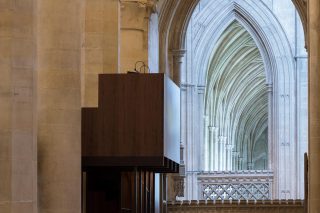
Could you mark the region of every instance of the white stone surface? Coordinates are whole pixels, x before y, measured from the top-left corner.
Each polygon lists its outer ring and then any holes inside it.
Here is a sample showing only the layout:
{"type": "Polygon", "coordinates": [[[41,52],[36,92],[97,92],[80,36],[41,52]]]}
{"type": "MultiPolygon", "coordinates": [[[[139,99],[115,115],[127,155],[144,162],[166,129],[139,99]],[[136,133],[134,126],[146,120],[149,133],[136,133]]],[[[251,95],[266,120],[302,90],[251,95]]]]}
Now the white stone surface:
{"type": "MultiPolygon", "coordinates": [[[[202,0],[195,9],[193,16],[190,21],[186,39],[186,56],[181,70],[182,106],[182,143],[185,147],[183,161],[186,166],[186,180],[185,199],[197,199],[197,172],[206,169],[204,162],[208,159],[204,151],[204,138],[208,138],[205,124],[207,116],[204,112],[204,94],[200,90],[206,90],[207,71],[212,53],[221,34],[232,21],[237,20],[248,30],[254,39],[259,49],[263,59],[267,78],[267,83],[272,91],[269,97],[268,127],[269,153],[269,169],[274,170],[273,198],[281,198],[288,199],[303,198],[304,194],[303,187],[303,154],[307,149],[307,133],[308,129],[307,120],[307,57],[304,48],[304,38],[301,23],[292,3],[290,0],[280,1],[255,1],[251,0],[209,1],[202,0]]],[[[215,152],[215,157],[219,156],[219,152],[215,152]]]]}

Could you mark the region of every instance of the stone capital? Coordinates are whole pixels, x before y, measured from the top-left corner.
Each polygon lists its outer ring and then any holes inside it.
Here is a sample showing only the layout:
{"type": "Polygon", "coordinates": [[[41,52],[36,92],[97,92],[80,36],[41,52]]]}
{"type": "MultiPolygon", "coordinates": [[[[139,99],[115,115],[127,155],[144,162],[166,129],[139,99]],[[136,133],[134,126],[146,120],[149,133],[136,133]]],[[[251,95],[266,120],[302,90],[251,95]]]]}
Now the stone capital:
{"type": "Polygon", "coordinates": [[[219,136],[219,143],[221,143],[226,144],[227,142],[227,137],[223,136],[219,136]]]}
{"type": "Polygon", "coordinates": [[[181,64],[183,61],[183,57],[185,56],[186,50],[180,49],[176,50],[172,50],[170,51],[173,57],[173,63],[177,64],[181,64]]]}
{"type": "MultiPolygon", "coordinates": [[[[157,0],[119,0],[121,10],[126,13],[126,16],[131,13],[132,13],[130,16],[134,15],[140,18],[141,19],[148,19],[152,13],[156,13],[157,9],[156,10],[157,3],[156,5],[157,0]]],[[[137,19],[130,19],[131,22],[137,19]]]]}
{"type": "Polygon", "coordinates": [[[233,151],[232,154],[232,156],[237,157],[241,156],[240,155],[240,152],[236,151],[233,151]]]}
{"type": "Polygon", "coordinates": [[[183,57],[185,55],[186,51],[185,49],[175,49],[171,50],[172,55],[177,56],[183,57]]]}
{"type": "Polygon", "coordinates": [[[174,49],[176,50],[172,50],[170,51],[174,59],[174,63],[182,63],[182,60],[185,55],[186,51],[187,50],[181,49],[174,49]]]}
{"type": "Polygon", "coordinates": [[[268,83],[266,84],[267,90],[268,92],[272,92],[273,90],[273,84],[272,83],[268,83]]]}
{"type": "Polygon", "coordinates": [[[218,130],[218,127],[212,126],[208,126],[209,131],[212,132],[213,132],[218,130]]]}
{"type": "Polygon", "coordinates": [[[231,151],[232,151],[233,147],[233,144],[228,143],[227,145],[226,143],[226,150],[231,151]]]}

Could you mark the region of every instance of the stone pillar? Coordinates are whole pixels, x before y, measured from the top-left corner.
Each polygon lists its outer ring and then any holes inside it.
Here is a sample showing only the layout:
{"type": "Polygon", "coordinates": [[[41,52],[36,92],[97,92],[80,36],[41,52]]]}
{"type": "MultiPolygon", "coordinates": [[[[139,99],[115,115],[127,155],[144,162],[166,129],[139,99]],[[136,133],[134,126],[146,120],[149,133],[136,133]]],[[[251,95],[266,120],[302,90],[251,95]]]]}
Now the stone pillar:
{"type": "Polygon", "coordinates": [[[226,170],[227,170],[231,171],[232,169],[232,155],[233,145],[229,143],[227,143],[226,146],[226,170]]]}
{"type": "Polygon", "coordinates": [[[249,170],[253,170],[254,164],[253,162],[247,162],[247,169],[249,170]]]}
{"type": "Polygon", "coordinates": [[[12,20],[13,13],[11,0],[6,3],[1,4],[0,13],[1,20],[6,26],[6,28],[0,26],[0,74],[1,76],[0,93],[0,153],[0,212],[11,213],[12,181],[12,156],[11,152],[12,148],[12,122],[13,100],[12,88],[13,84],[12,79],[12,71],[13,69],[11,65],[12,54],[11,50],[13,41],[12,34],[13,27],[12,20]]]}
{"type": "Polygon", "coordinates": [[[210,170],[209,159],[209,155],[210,157],[209,152],[209,119],[208,115],[204,115],[204,123],[205,129],[204,144],[205,142],[204,147],[204,170],[206,171],[210,170]]]}
{"type": "Polygon", "coordinates": [[[172,76],[173,81],[179,86],[181,82],[181,72],[183,60],[183,58],[186,52],[185,50],[172,50],[171,52],[173,57],[172,76]]]}
{"type": "Polygon", "coordinates": [[[39,212],[44,213],[56,213],[60,212],[77,213],[81,212],[81,106],[80,83],[81,29],[81,0],[70,0],[66,1],[62,0],[39,0],[37,8],[37,46],[38,92],[38,153],[39,161],[38,166],[39,208],[39,212]]]}
{"type": "Polygon", "coordinates": [[[218,140],[218,132],[219,128],[217,127],[213,127],[213,145],[212,143],[213,148],[213,152],[210,154],[213,155],[213,166],[212,171],[217,171],[219,167],[219,161],[217,157],[218,157],[219,153],[219,148],[218,150],[219,146],[218,148],[219,145],[218,140]]]}
{"type": "Polygon", "coordinates": [[[212,171],[213,169],[214,157],[213,152],[214,154],[214,140],[213,129],[214,127],[212,126],[208,126],[209,131],[208,144],[208,158],[206,159],[208,162],[209,167],[209,171],[212,171]]]}
{"type": "Polygon", "coordinates": [[[234,151],[232,152],[233,160],[232,170],[239,170],[239,158],[240,152],[234,151]]]}
{"type": "Polygon", "coordinates": [[[219,163],[218,162],[219,166],[219,171],[223,171],[227,168],[225,166],[226,164],[226,155],[225,150],[226,152],[225,148],[226,140],[227,138],[223,136],[219,136],[219,163]]]}
{"type": "Polygon", "coordinates": [[[1,77],[0,90],[0,213],[37,213],[37,162],[36,127],[35,114],[36,107],[34,103],[36,99],[35,88],[35,60],[36,56],[35,52],[34,19],[34,1],[17,1],[9,0],[0,2],[0,73],[1,77]]]}
{"type": "Polygon", "coordinates": [[[217,149],[218,148],[216,144],[217,144],[217,132],[218,128],[213,126],[209,126],[209,147],[210,147],[208,155],[209,155],[209,158],[205,160],[209,161],[209,171],[213,171],[217,170],[216,163],[217,165],[217,161],[215,153],[216,153],[217,149]]]}
{"type": "Polygon", "coordinates": [[[319,96],[320,92],[320,28],[320,0],[308,0],[308,19],[309,61],[309,188],[309,207],[308,212],[313,213],[318,212],[320,208],[320,140],[320,100],[319,96]]]}
{"type": "MultiPolygon", "coordinates": [[[[135,68],[135,64],[137,61],[141,61],[148,65],[148,37],[150,16],[152,12],[155,12],[155,4],[154,0],[122,0],[120,4],[121,4],[121,8],[120,35],[121,36],[120,41],[120,73],[126,73],[127,71],[131,71],[135,68]]],[[[142,70],[140,71],[148,73],[150,71],[146,70],[142,70]]]]}
{"type": "Polygon", "coordinates": [[[273,160],[272,160],[275,153],[274,152],[273,145],[274,147],[273,140],[273,120],[272,118],[274,117],[273,112],[273,84],[267,84],[268,100],[268,166],[267,166],[270,171],[273,167],[273,160]]]}
{"type": "Polygon", "coordinates": [[[119,71],[120,54],[119,50],[120,36],[120,4],[118,0],[83,0],[82,39],[81,60],[82,94],[82,106],[89,107],[98,107],[98,74],[107,73],[118,73],[119,71]]]}

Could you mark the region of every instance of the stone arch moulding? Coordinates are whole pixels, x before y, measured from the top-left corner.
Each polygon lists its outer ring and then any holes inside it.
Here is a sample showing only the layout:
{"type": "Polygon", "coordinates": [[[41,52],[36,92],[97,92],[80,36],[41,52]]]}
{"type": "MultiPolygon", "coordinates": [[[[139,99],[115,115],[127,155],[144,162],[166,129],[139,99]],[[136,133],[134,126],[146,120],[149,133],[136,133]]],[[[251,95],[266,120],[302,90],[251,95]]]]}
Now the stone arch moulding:
{"type": "MultiPolygon", "coordinates": [[[[174,52],[185,51],[185,37],[188,25],[193,12],[200,0],[159,0],[163,2],[160,10],[159,19],[159,34],[160,32],[159,41],[160,45],[159,62],[160,60],[159,68],[160,72],[167,73],[172,77],[173,73],[171,63],[172,65],[172,57],[170,58],[174,52]]],[[[307,41],[307,0],[292,0],[300,16],[305,34],[305,38],[307,41]]],[[[230,0],[239,4],[242,1],[236,0],[230,0]]],[[[261,5],[261,2],[255,2],[261,5]]]]}
{"type": "Polygon", "coordinates": [[[302,23],[305,36],[305,48],[308,49],[307,34],[307,24],[308,26],[307,19],[307,7],[308,5],[307,0],[292,0],[292,1],[296,8],[298,12],[302,23]]]}
{"type": "MultiPolygon", "coordinates": [[[[297,175],[297,171],[294,165],[289,170],[287,167],[288,162],[294,162],[296,160],[296,146],[297,142],[295,138],[296,124],[295,118],[296,102],[294,93],[295,89],[294,63],[290,46],[285,33],[280,24],[269,9],[261,1],[247,0],[237,0],[225,1],[217,0],[214,7],[207,9],[218,11],[218,13],[211,12],[213,21],[210,22],[210,26],[206,26],[206,32],[200,33],[200,35],[207,35],[210,39],[203,38],[199,38],[199,47],[194,57],[201,59],[196,64],[193,70],[199,70],[197,82],[192,82],[197,85],[205,85],[206,71],[207,66],[203,66],[204,62],[207,65],[211,56],[212,58],[212,52],[202,52],[200,46],[206,46],[208,50],[209,39],[211,41],[211,50],[214,43],[212,39],[217,40],[228,24],[235,20],[242,24],[253,37],[258,47],[263,58],[267,75],[268,86],[272,85],[270,89],[271,93],[269,111],[272,117],[269,122],[269,127],[271,130],[269,133],[269,143],[273,149],[269,151],[273,157],[269,163],[269,167],[278,169],[274,171],[274,181],[273,198],[289,198],[299,196],[298,186],[300,183],[294,179],[297,175]],[[216,32],[213,36],[212,31],[216,32]],[[293,153],[289,156],[287,153],[293,153]]],[[[175,72],[181,72],[181,68],[174,67],[175,61],[177,57],[173,57],[173,52],[185,51],[185,39],[188,23],[191,17],[193,11],[199,1],[195,0],[181,1],[176,0],[165,2],[160,15],[160,48],[160,71],[175,76],[181,76],[175,72]]]]}

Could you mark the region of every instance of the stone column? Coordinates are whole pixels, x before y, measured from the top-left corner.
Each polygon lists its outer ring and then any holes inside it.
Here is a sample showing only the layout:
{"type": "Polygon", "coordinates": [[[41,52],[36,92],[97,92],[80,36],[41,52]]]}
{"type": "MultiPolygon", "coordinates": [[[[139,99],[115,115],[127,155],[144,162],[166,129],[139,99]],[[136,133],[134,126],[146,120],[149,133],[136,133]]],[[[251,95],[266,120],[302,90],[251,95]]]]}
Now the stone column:
{"type": "Polygon", "coordinates": [[[253,162],[248,162],[247,165],[247,169],[249,170],[253,170],[254,164],[253,162]]]}
{"type": "Polygon", "coordinates": [[[240,152],[234,151],[232,152],[233,160],[232,170],[239,170],[239,158],[240,152]]]}
{"type": "Polygon", "coordinates": [[[238,165],[238,170],[245,170],[243,167],[243,161],[244,157],[240,155],[238,157],[238,163],[239,167],[238,165]]]}
{"type": "Polygon", "coordinates": [[[218,157],[219,150],[218,143],[218,127],[212,127],[212,138],[211,143],[212,149],[210,153],[210,154],[212,161],[211,160],[212,167],[209,169],[212,171],[217,171],[218,169],[219,161],[217,157],[218,157]]]}
{"type": "Polygon", "coordinates": [[[226,145],[226,169],[230,171],[231,169],[232,171],[232,155],[233,145],[229,143],[227,144],[226,145]]]}
{"type": "MultiPolygon", "coordinates": [[[[121,2],[120,35],[120,72],[125,73],[130,70],[131,71],[135,68],[135,64],[137,61],[141,61],[148,65],[148,39],[149,25],[150,17],[151,13],[155,12],[155,4],[154,0],[123,0],[119,2],[121,2]]],[[[148,69],[144,70],[141,70],[142,74],[144,71],[148,74],[148,69]]],[[[138,72],[141,65],[139,63],[138,72]]]]}
{"type": "Polygon", "coordinates": [[[226,152],[225,148],[226,140],[227,138],[223,136],[219,136],[219,146],[218,144],[219,148],[219,171],[221,171],[225,170],[226,155],[225,150],[226,152]]]}
{"type": "Polygon", "coordinates": [[[210,170],[209,159],[209,155],[210,157],[209,152],[209,119],[208,115],[204,115],[204,124],[205,128],[204,145],[204,170],[207,171],[205,170],[210,170]]]}
{"type": "Polygon", "coordinates": [[[183,60],[183,58],[186,52],[185,50],[172,50],[171,52],[173,57],[172,76],[173,81],[178,85],[180,85],[181,81],[181,72],[183,60]]]}
{"type": "Polygon", "coordinates": [[[217,127],[211,126],[209,126],[209,146],[208,159],[204,159],[208,161],[209,161],[209,170],[212,171],[216,170],[215,165],[217,159],[215,159],[215,153],[217,148],[216,145],[216,141],[217,127]]]}
{"type": "Polygon", "coordinates": [[[34,15],[35,1],[17,1],[9,0],[0,2],[0,74],[1,78],[0,89],[0,213],[37,213],[37,164],[36,123],[35,116],[36,112],[35,73],[35,63],[36,58],[35,49],[35,41],[34,28],[35,30],[34,15]]]}
{"type": "Polygon", "coordinates": [[[268,100],[268,166],[267,166],[270,171],[273,167],[273,159],[274,153],[273,146],[273,120],[272,118],[274,117],[273,112],[273,84],[267,84],[268,100]]]}
{"type": "Polygon", "coordinates": [[[309,61],[309,129],[309,195],[309,207],[308,212],[313,213],[318,212],[320,208],[320,140],[320,100],[319,96],[320,92],[320,28],[320,0],[308,0],[308,19],[309,61]]]}
{"type": "Polygon", "coordinates": [[[120,29],[120,4],[118,0],[82,0],[83,4],[82,35],[81,63],[82,93],[82,106],[89,107],[98,107],[98,74],[107,73],[118,73],[119,69],[120,55],[119,57],[120,29]]]}
{"type": "Polygon", "coordinates": [[[81,0],[70,0],[66,1],[62,0],[39,0],[37,8],[37,52],[38,58],[37,62],[38,76],[38,152],[39,161],[38,166],[39,208],[39,212],[44,213],[79,213],[81,210],[81,110],[80,77],[81,35],[81,0]]]}

